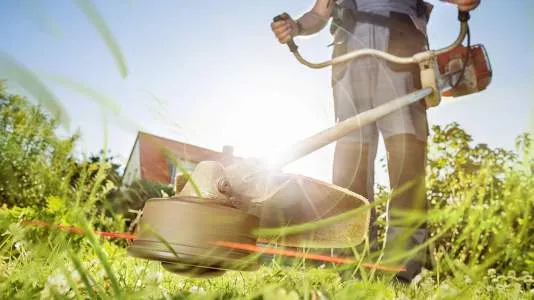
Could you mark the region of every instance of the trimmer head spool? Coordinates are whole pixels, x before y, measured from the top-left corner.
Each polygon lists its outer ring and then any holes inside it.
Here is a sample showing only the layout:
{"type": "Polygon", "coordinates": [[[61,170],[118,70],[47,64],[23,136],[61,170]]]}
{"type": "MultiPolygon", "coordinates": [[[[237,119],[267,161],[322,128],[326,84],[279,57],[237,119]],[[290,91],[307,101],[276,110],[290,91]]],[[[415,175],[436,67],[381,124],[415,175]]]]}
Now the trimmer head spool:
{"type": "Polygon", "coordinates": [[[196,268],[198,274],[205,274],[214,270],[252,270],[258,267],[257,259],[250,258],[248,253],[216,246],[214,242],[223,241],[252,244],[257,243],[251,232],[259,226],[259,218],[227,205],[224,201],[216,201],[212,199],[207,202],[201,198],[177,196],[179,197],[150,199],[145,204],[138,237],[128,249],[129,254],[135,257],[163,262],[165,268],[176,273],[190,272],[196,268]]]}

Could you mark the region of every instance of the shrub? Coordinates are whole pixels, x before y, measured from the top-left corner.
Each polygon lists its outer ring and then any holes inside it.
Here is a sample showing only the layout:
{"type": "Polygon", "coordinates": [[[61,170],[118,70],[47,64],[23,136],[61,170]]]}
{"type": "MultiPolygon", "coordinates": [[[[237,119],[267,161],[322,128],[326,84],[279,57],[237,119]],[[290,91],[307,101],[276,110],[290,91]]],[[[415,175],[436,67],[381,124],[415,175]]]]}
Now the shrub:
{"type": "Polygon", "coordinates": [[[72,152],[79,138],[79,133],[61,139],[56,133],[59,124],[56,119],[49,116],[38,106],[32,104],[24,97],[8,94],[3,85],[0,86],[0,204],[4,210],[10,209],[9,215],[17,219],[39,219],[44,221],[75,225],[82,213],[97,229],[118,230],[123,228],[124,224],[123,218],[114,216],[110,210],[106,209],[109,195],[116,189],[119,182],[117,167],[108,159],[93,156],[88,159],[77,160],[72,152]]]}
{"type": "MultiPolygon", "coordinates": [[[[472,273],[485,274],[491,268],[502,274],[510,271],[534,273],[534,237],[532,229],[534,225],[534,159],[529,153],[531,138],[527,134],[517,137],[517,146],[515,152],[497,148],[491,148],[484,144],[473,144],[472,138],[455,122],[443,127],[434,125],[429,147],[427,178],[427,198],[430,204],[430,210],[425,219],[431,231],[432,241],[430,245],[435,271],[442,274],[472,273]]],[[[389,194],[388,189],[379,186],[376,200],[385,204],[389,194]]],[[[379,205],[378,214],[384,216],[384,205],[379,205]]],[[[379,222],[381,229],[385,227],[385,219],[381,218],[379,222]]]]}
{"type": "Polygon", "coordinates": [[[31,105],[24,97],[6,94],[4,87],[0,84],[0,152],[2,157],[0,161],[0,202],[10,207],[14,206],[44,208],[46,204],[46,197],[57,195],[59,190],[66,190],[64,185],[73,166],[72,151],[78,138],[78,134],[63,139],[56,136],[55,131],[58,126],[58,122],[48,116],[37,106],[31,105]]]}
{"type": "Polygon", "coordinates": [[[131,224],[133,223],[138,214],[134,212],[142,209],[146,201],[152,198],[160,198],[174,195],[174,191],[171,186],[154,182],[143,180],[137,180],[127,187],[123,187],[119,190],[117,190],[111,195],[110,200],[113,211],[124,216],[126,219],[126,226],[132,229],[135,224],[131,224]]]}

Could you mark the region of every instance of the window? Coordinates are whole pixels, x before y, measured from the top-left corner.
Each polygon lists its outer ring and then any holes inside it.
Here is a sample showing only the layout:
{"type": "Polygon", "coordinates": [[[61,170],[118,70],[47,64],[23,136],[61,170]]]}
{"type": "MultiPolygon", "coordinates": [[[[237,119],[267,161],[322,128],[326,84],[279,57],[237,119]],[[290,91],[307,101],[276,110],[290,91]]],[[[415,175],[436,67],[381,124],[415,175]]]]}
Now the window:
{"type": "Polygon", "coordinates": [[[173,185],[174,185],[176,174],[176,166],[172,163],[174,162],[168,162],[168,172],[170,181],[169,183],[173,185]]]}

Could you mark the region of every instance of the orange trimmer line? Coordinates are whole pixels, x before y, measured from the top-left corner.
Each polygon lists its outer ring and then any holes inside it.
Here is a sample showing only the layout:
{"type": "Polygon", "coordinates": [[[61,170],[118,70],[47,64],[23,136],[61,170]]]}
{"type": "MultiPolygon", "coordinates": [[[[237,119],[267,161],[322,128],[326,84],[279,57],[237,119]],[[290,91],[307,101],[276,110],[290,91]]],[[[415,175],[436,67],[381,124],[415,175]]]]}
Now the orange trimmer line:
{"type": "MultiPolygon", "coordinates": [[[[42,221],[36,220],[32,220],[30,221],[25,221],[22,223],[27,224],[36,225],[42,227],[49,227],[56,228],[70,233],[81,234],[85,234],[82,228],[71,226],[58,224],[50,224],[42,221]]],[[[136,236],[132,234],[126,233],[109,232],[105,232],[95,231],[94,234],[98,236],[116,238],[134,240],[136,239],[136,236]]]]}
{"type": "MultiPolygon", "coordinates": [[[[290,257],[296,257],[327,262],[336,263],[346,264],[350,264],[357,263],[355,259],[340,257],[330,256],[318,254],[310,253],[304,253],[296,251],[276,249],[264,247],[259,247],[255,245],[249,244],[232,242],[222,241],[218,241],[214,242],[214,246],[215,245],[227,248],[242,250],[253,252],[269,254],[277,254],[290,257]]],[[[385,271],[390,272],[400,272],[407,270],[403,267],[390,267],[367,263],[362,263],[363,267],[385,271]]]]}
{"type": "MultiPolygon", "coordinates": [[[[357,263],[356,260],[349,258],[321,255],[322,254],[306,253],[289,250],[278,249],[263,247],[259,247],[255,245],[225,241],[216,241],[212,243],[217,246],[233,249],[242,250],[250,252],[280,255],[290,257],[296,257],[332,263],[348,264],[357,263]]],[[[71,233],[80,234],[84,234],[83,228],[72,226],[52,224],[37,220],[33,220],[29,221],[25,221],[22,223],[44,227],[56,228],[71,233]]],[[[127,233],[109,232],[105,232],[95,231],[94,234],[98,236],[115,238],[133,240],[137,238],[135,235],[127,233]]],[[[405,268],[401,267],[390,267],[367,263],[362,263],[362,267],[390,272],[398,272],[405,271],[405,268]]]]}

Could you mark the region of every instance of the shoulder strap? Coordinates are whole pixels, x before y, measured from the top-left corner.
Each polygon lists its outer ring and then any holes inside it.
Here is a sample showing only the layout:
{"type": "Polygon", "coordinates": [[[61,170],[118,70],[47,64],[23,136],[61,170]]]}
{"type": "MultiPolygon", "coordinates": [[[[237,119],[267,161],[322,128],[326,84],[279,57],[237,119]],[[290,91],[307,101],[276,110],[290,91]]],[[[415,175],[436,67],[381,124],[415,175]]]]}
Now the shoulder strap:
{"type": "Polygon", "coordinates": [[[419,17],[424,17],[426,20],[428,22],[434,6],[430,3],[424,0],[418,0],[417,5],[417,13],[419,17]]]}
{"type": "Polygon", "coordinates": [[[357,11],[357,5],[356,0],[334,0],[334,6],[332,16],[332,20],[330,28],[330,33],[334,34],[337,28],[341,27],[347,29],[351,27],[350,25],[355,19],[357,11]]]}
{"type": "Polygon", "coordinates": [[[337,4],[342,8],[349,9],[355,12],[358,10],[357,0],[342,0],[340,1],[336,1],[337,4]]]}
{"type": "MultiPolygon", "coordinates": [[[[330,29],[331,34],[334,34],[337,28],[341,27],[347,29],[351,28],[356,20],[374,24],[380,24],[383,26],[391,26],[392,21],[391,18],[386,17],[372,13],[359,12],[357,2],[356,0],[339,0],[334,2],[334,7],[330,29]]],[[[418,17],[424,17],[428,19],[429,16],[427,10],[427,6],[424,0],[416,0],[416,13],[418,17]]],[[[397,26],[404,24],[401,22],[393,22],[397,26]]]]}

